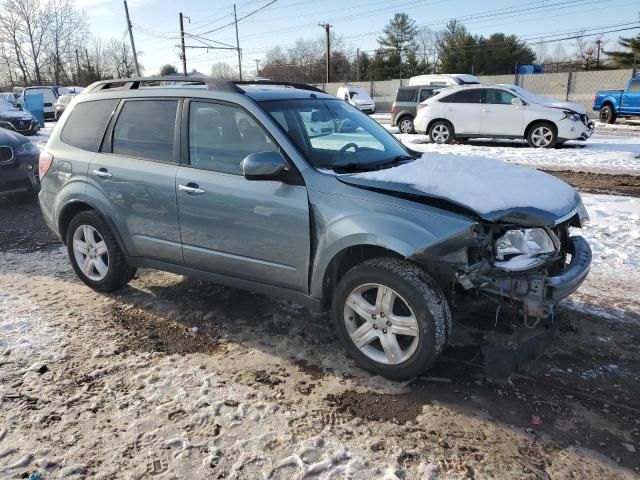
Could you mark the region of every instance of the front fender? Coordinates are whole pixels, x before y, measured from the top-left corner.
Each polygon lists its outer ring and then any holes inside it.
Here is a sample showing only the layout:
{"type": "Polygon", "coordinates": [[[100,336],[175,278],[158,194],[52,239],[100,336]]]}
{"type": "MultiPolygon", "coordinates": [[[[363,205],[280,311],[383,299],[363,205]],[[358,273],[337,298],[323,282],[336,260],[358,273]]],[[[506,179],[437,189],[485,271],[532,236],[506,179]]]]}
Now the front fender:
{"type": "Polygon", "coordinates": [[[323,225],[316,225],[318,240],[313,266],[310,285],[310,295],[322,299],[324,278],[331,261],[341,252],[349,247],[360,246],[377,246],[395,252],[405,258],[419,258],[423,252],[452,238],[459,238],[461,234],[469,233],[474,222],[455,216],[450,217],[402,209],[403,215],[398,215],[399,212],[374,212],[370,211],[343,216],[323,225]]]}

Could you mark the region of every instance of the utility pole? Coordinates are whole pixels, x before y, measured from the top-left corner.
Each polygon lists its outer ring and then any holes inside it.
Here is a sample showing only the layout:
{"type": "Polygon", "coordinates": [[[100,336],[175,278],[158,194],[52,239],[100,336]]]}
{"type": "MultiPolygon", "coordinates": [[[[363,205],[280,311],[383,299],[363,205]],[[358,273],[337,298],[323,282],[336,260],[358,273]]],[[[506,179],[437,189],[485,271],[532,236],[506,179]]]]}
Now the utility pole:
{"type": "Polygon", "coordinates": [[[259,60],[257,59],[254,60],[256,64],[256,77],[258,77],[260,76],[259,67],[259,60]]]}
{"type": "Polygon", "coordinates": [[[236,4],[234,4],[234,19],[235,25],[236,39],[236,43],[238,58],[238,68],[239,78],[241,82],[242,80],[242,72],[241,55],[241,51],[239,41],[238,24],[236,8],[236,4]]]}
{"type": "Polygon", "coordinates": [[[356,81],[360,81],[360,61],[359,63],[360,57],[360,52],[359,48],[357,48],[356,57],[356,81]]]}
{"type": "Polygon", "coordinates": [[[325,24],[320,23],[317,25],[321,27],[325,30],[326,36],[326,81],[328,84],[331,80],[331,56],[330,33],[330,29],[333,26],[327,23],[325,24]]]}
{"type": "Polygon", "coordinates": [[[131,44],[133,57],[135,65],[136,71],[137,76],[140,77],[141,75],[137,57],[132,29],[132,25],[130,19],[127,2],[128,1],[124,0],[124,6],[126,15],[127,25],[128,30],[131,44]]]}
{"type": "Polygon", "coordinates": [[[179,14],[179,19],[181,39],[181,56],[183,68],[183,73],[186,78],[187,75],[187,70],[186,57],[185,46],[184,31],[183,18],[183,14],[181,11],[179,14]]]}
{"type": "Polygon", "coordinates": [[[596,41],[597,47],[597,51],[596,68],[599,69],[600,67],[600,54],[602,41],[603,40],[599,39],[596,41]]]}

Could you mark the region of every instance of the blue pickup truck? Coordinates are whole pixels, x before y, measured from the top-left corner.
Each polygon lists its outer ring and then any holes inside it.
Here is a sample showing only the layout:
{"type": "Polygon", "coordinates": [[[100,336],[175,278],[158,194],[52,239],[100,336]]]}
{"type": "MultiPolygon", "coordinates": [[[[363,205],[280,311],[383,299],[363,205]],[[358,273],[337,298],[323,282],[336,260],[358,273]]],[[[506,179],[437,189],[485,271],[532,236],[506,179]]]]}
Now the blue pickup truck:
{"type": "Polygon", "coordinates": [[[632,77],[627,83],[624,90],[602,90],[595,93],[593,111],[599,111],[599,118],[601,122],[606,123],[613,124],[618,117],[623,117],[640,116],[640,77],[632,77]]]}

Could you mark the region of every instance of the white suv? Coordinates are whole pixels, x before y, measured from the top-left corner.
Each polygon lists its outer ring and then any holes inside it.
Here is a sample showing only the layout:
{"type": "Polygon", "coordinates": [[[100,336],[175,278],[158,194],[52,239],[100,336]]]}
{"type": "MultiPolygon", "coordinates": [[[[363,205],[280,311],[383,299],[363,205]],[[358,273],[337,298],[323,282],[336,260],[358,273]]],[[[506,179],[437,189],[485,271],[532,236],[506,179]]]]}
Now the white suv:
{"type": "Polygon", "coordinates": [[[488,137],[493,138],[525,138],[530,146],[536,148],[551,148],[568,140],[587,140],[591,136],[594,126],[586,114],[586,109],[581,105],[539,97],[517,86],[509,85],[463,85],[448,88],[418,105],[418,113],[414,123],[416,132],[428,133],[434,143],[449,143],[458,138],[488,137]]]}

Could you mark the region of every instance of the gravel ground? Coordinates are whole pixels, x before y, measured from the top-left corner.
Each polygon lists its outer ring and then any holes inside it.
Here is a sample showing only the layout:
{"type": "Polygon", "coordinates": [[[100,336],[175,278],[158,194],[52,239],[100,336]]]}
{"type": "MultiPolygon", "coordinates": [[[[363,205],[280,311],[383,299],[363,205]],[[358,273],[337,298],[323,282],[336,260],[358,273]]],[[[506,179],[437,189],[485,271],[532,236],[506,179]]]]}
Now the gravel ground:
{"type": "Polygon", "coordinates": [[[600,314],[565,308],[557,316],[560,334],[539,360],[522,364],[519,372],[501,380],[486,378],[486,367],[492,351],[480,348],[511,340],[514,332],[508,311],[502,314],[495,334],[495,311],[489,307],[468,311],[463,304],[456,309],[456,333],[441,362],[425,376],[400,385],[361,371],[343,352],[326,317],[313,317],[295,305],[170,274],[142,269],[128,288],[111,295],[96,294],[74,277],[64,250],[43,227],[37,204],[2,204],[0,212],[0,477],[23,478],[36,471],[48,478],[293,478],[478,479],[635,478],[640,472],[640,378],[640,323],[637,319],[613,320],[602,302],[600,314]]]}

